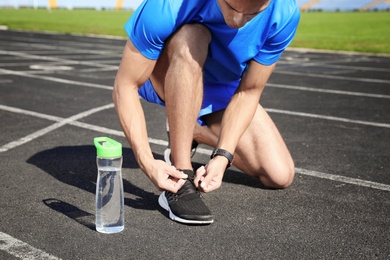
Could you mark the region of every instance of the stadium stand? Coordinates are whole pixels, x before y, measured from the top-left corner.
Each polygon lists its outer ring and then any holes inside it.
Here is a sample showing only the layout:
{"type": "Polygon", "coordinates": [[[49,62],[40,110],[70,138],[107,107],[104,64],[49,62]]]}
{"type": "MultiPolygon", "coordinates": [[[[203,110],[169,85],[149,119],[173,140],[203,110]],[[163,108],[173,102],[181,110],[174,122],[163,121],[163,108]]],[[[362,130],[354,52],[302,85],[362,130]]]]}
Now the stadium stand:
{"type": "Polygon", "coordinates": [[[312,1],[310,0],[297,0],[298,7],[299,5],[300,7],[312,1]]]}
{"type": "Polygon", "coordinates": [[[372,10],[390,10],[390,0],[376,0],[365,6],[360,9],[361,11],[372,10]]]}
{"type": "Polygon", "coordinates": [[[313,6],[320,2],[322,0],[312,0],[310,1],[309,1],[306,3],[302,5],[299,5],[301,10],[305,11],[310,9],[313,6]]]}
{"type": "Polygon", "coordinates": [[[301,9],[305,11],[309,10],[322,11],[353,11],[358,10],[362,11],[373,10],[389,10],[390,6],[390,0],[318,0],[296,0],[301,9]]]}

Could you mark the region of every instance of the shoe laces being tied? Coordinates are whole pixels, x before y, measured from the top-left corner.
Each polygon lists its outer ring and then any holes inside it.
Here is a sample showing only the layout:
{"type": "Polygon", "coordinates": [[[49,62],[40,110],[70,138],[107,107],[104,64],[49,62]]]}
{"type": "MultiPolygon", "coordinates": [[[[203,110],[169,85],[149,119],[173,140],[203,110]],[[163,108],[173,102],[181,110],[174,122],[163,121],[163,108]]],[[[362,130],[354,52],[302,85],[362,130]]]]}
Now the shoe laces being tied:
{"type": "MultiPolygon", "coordinates": [[[[175,195],[180,198],[191,194],[193,194],[196,196],[193,198],[201,196],[200,195],[200,192],[196,187],[194,183],[195,175],[195,174],[193,170],[185,170],[177,169],[188,175],[188,178],[187,178],[185,183],[184,184],[175,195]]],[[[194,196],[189,196],[188,199],[190,199],[194,196]]]]}

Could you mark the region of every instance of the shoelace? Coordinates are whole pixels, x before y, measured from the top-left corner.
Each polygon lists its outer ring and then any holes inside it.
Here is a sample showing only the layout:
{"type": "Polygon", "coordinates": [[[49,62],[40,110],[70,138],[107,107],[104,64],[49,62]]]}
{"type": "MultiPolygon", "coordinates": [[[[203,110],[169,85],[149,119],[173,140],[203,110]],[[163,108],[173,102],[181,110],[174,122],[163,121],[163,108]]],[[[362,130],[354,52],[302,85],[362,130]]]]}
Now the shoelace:
{"type": "Polygon", "coordinates": [[[195,186],[193,180],[189,179],[188,178],[186,182],[182,187],[175,195],[178,197],[182,197],[190,194],[199,193],[199,191],[195,186]]]}
{"type": "Polygon", "coordinates": [[[199,189],[195,186],[194,179],[194,172],[191,170],[183,170],[177,169],[187,174],[188,176],[185,183],[184,184],[174,196],[177,197],[182,197],[187,195],[196,193],[198,194],[200,193],[199,189]]]}

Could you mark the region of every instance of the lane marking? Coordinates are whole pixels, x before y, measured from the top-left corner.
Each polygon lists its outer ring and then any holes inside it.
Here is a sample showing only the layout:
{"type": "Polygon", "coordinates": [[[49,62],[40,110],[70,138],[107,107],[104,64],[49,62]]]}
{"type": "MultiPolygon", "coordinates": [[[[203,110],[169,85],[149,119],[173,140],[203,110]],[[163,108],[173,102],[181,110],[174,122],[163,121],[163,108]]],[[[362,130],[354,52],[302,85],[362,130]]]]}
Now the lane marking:
{"type": "Polygon", "coordinates": [[[298,65],[303,68],[320,67],[339,69],[342,71],[347,71],[351,70],[356,71],[356,70],[361,71],[387,72],[390,72],[390,69],[386,68],[381,68],[375,67],[377,68],[363,66],[345,65],[339,65],[334,63],[342,62],[344,63],[346,62],[350,63],[350,62],[354,63],[365,62],[376,62],[377,58],[376,56],[374,59],[362,59],[354,60],[356,59],[344,60],[338,60],[316,61],[310,62],[310,58],[304,59],[306,58],[296,58],[292,57],[289,60],[287,56],[286,60],[287,61],[283,60],[278,61],[278,64],[291,65],[298,65]]]}
{"type": "Polygon", "coordinates": [[[106,105],[88,110],[70,117],[62,120],[47,127],[34,132],[15,141],[13,141],[0,147],[0,153],[4,152],[24,144],[44,135],[69,123],[78,120],[95,113],[103,110],[113,108],[115,104],[110,104],[106,105]]]}
{"type": "Polygon", "coordinates": [[[60,258],[54,256],[32,246],[7,234],[0,231],[0,250],[7,252],[9,254],[21,259],[28,260],[60,260],[60,258]]]}
{"type": "Polygon", "coordinates": [[[378,57],[390,57],[390,54],[372,53],[366,53],[350,51],[343,51],[331,50],[319,49],[303,48],[293,47],[289,47],[286,49],[293,52],[297,52],[305,54],[315,53],[319,53],[319,54],[323,53],[328,54],[343,54],[356,56],[360,56],[371,57],[369,56],[378,57]]]}
{"type": "Polygon", "coordinates": [[[74,70],[74,67],[61,65],[48,64],[44,65],[40,64],[33,64],[35,65],[30,65],[29,68],[33,70],[53,71],[62,70],[74,70]]]}
{"type": "Polygon", "coordinates": [[[268,83],[265,85],[271,87],[276,88],[289,89],[303,91],[316,92],[333,94],[337,94],[353,96],[358,96],[374,98],[379,98],[390,99],[390,95],[376,94],[367,93],[359,92],[344,91],[329,89],[315,88],[296,86],[290,85],[276,84],[272,83],[268,83]]]}
{"type": "MultiPolygon", "coordinates": [[[[299,168],[295,168],[296,172],[299,174],[336,181],[353,185],[367,187],[380,190],[390,191],[390,185],[383,184],[359,179],[353,178],[337,175],[314,171],[299,168]]],[[[121,137],[125,137],[123,131],[116,130],[76,121],[68,121],[67,124],[90,130],[107,134],[121,137]]],[[[64,122],[63,118],[30,111],[12,107],[0,105],[0,109],[7,111],[31,116],[59,122],[64,122]]],[[[164,140],[159,139],[149,138],[149,143],[161,146],[166,147],[168,146],[168,142],[164,140]]],[[[198,148],[197,153],[205,155],[208,157],[210,156],[212,151],[210,149],[198,148]]],[[[109,108],[115,106],[112,104],[107,106],[109,108]]]]}
{"type": "Polygon", "coordinates": [[[337,175],[326,173],[315,171],[308,170],[300,168],[295,168],[296,172],[300,174],[314,177],[331,180],[354,185],[359,186],[367,187],[380,190],[386,191],[390,191],[390,185],[383,184],[369,181],[337,175]]]}
{"type": "Polygon", "coordinates": [[[27,110],[14,107],[12,107],[0,104],[0,109],[6,111],[15,113],[20,114],[31,116],[35,117],[49,120],[54,121],[60,121],[64,119],[65,118],[49,115],[37,112],[27,110]]]}
{"type": "Polygon", "coordinates": [[[335,121],[344,122],[354,124],[364,125],[378,127],[386,128],[390,128],[390,124],[382,123],[371,122],[359,120],[354,120],[350,119],[331,116],[320,115],[301,112],[297,112],[285,110],[266,108],[265,110],[268,112],[282,114],[297,116],[305,117],[335,121]]]}
{"type": "Polygon", "coordinates": [[[51,81],[64,84],[68,84],[82,86],[96,88],[110,90],[114,89],[113,88],[112,86],[103,85],[99,84],[82,82],[78,81],[69,80],[53,77],[27,73],[23,72],[14,71],[0,68],[0,73],[8,74],[26,77],[39,79],[44,80],[51,81]]]}
{"type": "Polygon", "coordinates": [[[308,77],[325,78],[335,80],[335,79],[340,80],[357,81],[362,82],[390,84],[390,80],[374,79],[365,78],[349,77],[345,76],[329,75],[312,73],[302,72],[297,72],[281,70],[274,70],[274,73],[290,75],[308,77]]]}
{"type": "Polygon", "coordinates": [[[102,64],[101,63],[97,63],[93,61],[81,61],[65,59],[54,57],[40,55],[36,55],[20,52],[10,51],[6,51],[0,50],[0,54],[4,55],[8,55],[17,57],[21,57],[25,59],[39,60],[50,61],[61,62],[66,64],[81,65],[85,65],[99,67],[109,68],[118,69],[118,66],[102,64]]]}

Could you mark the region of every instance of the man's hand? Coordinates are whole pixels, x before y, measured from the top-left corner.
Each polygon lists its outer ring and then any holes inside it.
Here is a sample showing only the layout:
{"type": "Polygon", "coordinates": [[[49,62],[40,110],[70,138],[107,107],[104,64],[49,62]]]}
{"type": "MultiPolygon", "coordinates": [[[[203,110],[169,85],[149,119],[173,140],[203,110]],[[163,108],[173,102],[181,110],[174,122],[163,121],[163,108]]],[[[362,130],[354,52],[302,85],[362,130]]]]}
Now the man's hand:
{"type": "Polygon", "coordinates": [[[178,170],[174,167],[169,165],[165,162],[161,160],[154,160],[151,170],[148,174],[151,180],[158,189],[162,190],[166,190],[175,193],[184,185],[185,181],[188,177],[188,175],[178,170]]]}
{"type": "Polygon", "coordinates": [[[225,157],[217,156],[211,159],[207,165],[202,167],[198,168],[194,182],[197,187],[204,192],[209,192],[218,189],[221,185],[223,176],[227,166],[228,161],[225,157]]]}

